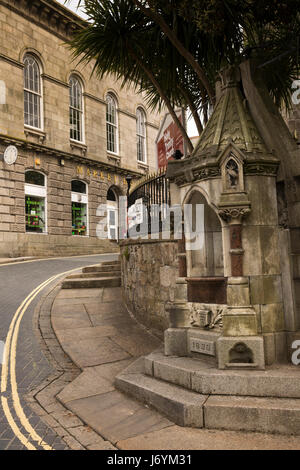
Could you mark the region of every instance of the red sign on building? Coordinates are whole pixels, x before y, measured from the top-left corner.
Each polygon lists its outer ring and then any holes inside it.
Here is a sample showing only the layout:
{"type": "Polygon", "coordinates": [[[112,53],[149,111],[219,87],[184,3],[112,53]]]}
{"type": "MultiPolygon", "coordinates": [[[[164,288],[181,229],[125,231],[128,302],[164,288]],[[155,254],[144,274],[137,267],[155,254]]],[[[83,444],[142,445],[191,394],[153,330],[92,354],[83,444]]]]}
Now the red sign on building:
{"type": "MultiPolygon", "coordinates": [[[[158,169],[166,166],[168,161],[173,158],[172,157],[176,150],[180,150],[183,154],[185,153],[184,142],[183,136],[177,126],[174,122],[170,114],[167,114],[164,119],[160,128],[156,142],[157,146],[158,169]]],[[[177,115],[182,124],[184,125],[184,112],[181,110],[177,110],[177,115]]]]}

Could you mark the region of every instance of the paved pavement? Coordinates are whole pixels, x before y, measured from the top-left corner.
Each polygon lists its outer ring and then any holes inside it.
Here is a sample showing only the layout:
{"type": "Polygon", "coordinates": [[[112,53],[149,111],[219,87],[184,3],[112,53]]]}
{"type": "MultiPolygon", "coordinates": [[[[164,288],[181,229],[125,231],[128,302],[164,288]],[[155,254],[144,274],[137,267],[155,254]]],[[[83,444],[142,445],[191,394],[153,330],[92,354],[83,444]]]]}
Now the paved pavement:
{"type": "MultiPolygon", "coordinates": [[[[103,438],[101,442],[90,444],[88,448],[116,448],[122,450],[197,450],[282,449],[300,449],[300,437],[256,433],[198,429],[178,426],[154,410],[143,404],[139,403],[115,389],[114,378],[134,360],[140,361],[139,357],[161,347],[161,342],[133,319],[125,309],[121,299],[121,289],[116,287],[95,289],[64,289],[59,292],[53,304],[51,314],[53,328],[58,339],[65,352],[83,372],[58,392],[57,399],[76,416],[103,438]],[[110,442],[114,447],[108,447],[110,442]]],[[[70,431],[80,429],[75,423],[70,431]]]]}
{"type": "Polygon", "coordinates": [[[92,257],[68,258],[59,260],[46,260],[0,266],[0,311],[1,319],[0,341],[7,337],[8,330],[13,333],[9,340],[11,352],[8,371],[8,381],[5,385],[5,366],[1,369],[0,449],[34,449],[145,450],[289,449],[300,450],[300,437],[188,428],[178,426],[152,409],[126,396],[115,389],[114,382],[115,376],[133,361],[161,346],[160,341],[132,318],[123,306],[120,288],[83,289],[78,290],[55,287],[58,278],[47,286],[47,294],[42,290],[27,307],[18,310],[18,317],[13,316],[19,306],[32,290],[52,276],[75,268],[98,263],[104,260],[115,259],[116,255],[108,256],[101,255],[92,257]],[[13,318],[20,318],[20,328],[15,345],[15,335],[18,329],[18,319],[12,324],[13,318]],[[15,380],[13,372],[15,363],[16,373],[15,380]],[[14,361],[14,350],[16,346],[16,357],[14,361]],[[39,334],[35,331],[38,324],[39,334]]]}
{"type": "MultiPolygon", "coordinates": [[[[31,427],[48,444],[54,449],[64,449],[68,447],[51,427],[44,423],[28,404],[25,398],[29,391],[41,384],[54,370],[42,352],[33,328],[33,312],[43,292],[42,290],[32,301],[26,310],[20,322],[18,335],[13,335],[12,342],[17,340],[16,349],[16,357],[11,356],[11,361],[15,361],[15,378],[16,386],[14,387],[14,377],[11,368],[9,371],[10,375],[8,379],[6,390],[3,390],[4,386],[3,373],[1,384],[0,430],[0,449],[18,450],[28,448],[28,443],[33,443],[30,434],[24,425],[27,421],[27,428],[31,427]],[[20,435],[24,435],[25,441],[20,442],[20,435]],[[26,419],[21,419],[23,411],[26,419]],[[15,388],[18,393],[12,394],[15,388]]],[[[69,270],[98,263],[102,261],[116,259],[116,255],[98,255],[13,263],[0,265],[0,341],[5,341],[15,313],[26,297],[39,285],[51,277],[69,270]]],[[[36,441],[34,445],[38,449],[47,447],[39,446],[36,441]]],[[[18,326],[16,321],[13,331],[15,332],[18,326]]],[[[4,366],[0,367],[1,373],[4,366]]]]}

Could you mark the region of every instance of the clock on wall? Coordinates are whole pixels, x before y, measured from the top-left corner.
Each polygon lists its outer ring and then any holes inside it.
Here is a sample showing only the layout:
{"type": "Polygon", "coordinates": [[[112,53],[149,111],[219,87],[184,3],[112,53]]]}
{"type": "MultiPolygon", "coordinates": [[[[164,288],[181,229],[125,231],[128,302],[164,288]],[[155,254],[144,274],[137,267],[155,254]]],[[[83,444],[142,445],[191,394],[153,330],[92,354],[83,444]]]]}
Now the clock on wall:
{"type": "Polygon", "coordinates": [[[6,164],[11,165],[15,163],[17,159],[18,153],[18,151],[16,147],[12,145],[11,145],[7,147],[4,153],[4,160],[6,164]]]}

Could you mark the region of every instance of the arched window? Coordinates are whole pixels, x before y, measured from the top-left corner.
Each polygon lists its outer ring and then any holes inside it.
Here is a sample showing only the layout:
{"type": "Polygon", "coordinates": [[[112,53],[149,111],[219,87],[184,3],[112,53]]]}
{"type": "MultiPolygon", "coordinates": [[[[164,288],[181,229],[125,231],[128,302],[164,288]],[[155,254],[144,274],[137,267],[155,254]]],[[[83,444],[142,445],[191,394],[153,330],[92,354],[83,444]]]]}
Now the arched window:
{"type": "Polygon", "coordinates": [[[71,194],[72,204],[72,235],[88,236],[88,205],[87,184],[79,180],[73,180],[71,184],[71,188],[72,192],[71,194]]]}
{"type": "Polygon", "coordinates": [[[35,128],[42,129],[42,88],[40,67],[35,57],[29,54],[26,54],[24,60],[24,119],[25,125],[35,128]]]}
{"type": "Polygon", "coordinates": [[[140,108],[138,108],[137,111],[136,136],[137,134],[137,159],[139,162],[146,163],[146,124],[145,126],[146,120],[144,111],[140,108]]]}
{"type": "Polygon", "coordinates": [[[46,208],[47,198],[46,179],[45,175],[36,171],[30,170],[25,172],[25,203],[26,225],[26,232],[42,233],[46,232],[46,208]]]}
{"type": "Polygon", "coordinates": [[[72,75],[69,82],[70,90],[70,138],[79,142],[83,142],[84,138],[83,133],[83,105],[82,86],[79,80],[76,76],[72,75]]]}
{"type": "Polygon", "coordinates": [[[117,108],[117,104],[116,100],[114,96],[109,93],[106,98],[106,121],[107,143],[107,151],[118,154],[118,123],[117,108]]]}

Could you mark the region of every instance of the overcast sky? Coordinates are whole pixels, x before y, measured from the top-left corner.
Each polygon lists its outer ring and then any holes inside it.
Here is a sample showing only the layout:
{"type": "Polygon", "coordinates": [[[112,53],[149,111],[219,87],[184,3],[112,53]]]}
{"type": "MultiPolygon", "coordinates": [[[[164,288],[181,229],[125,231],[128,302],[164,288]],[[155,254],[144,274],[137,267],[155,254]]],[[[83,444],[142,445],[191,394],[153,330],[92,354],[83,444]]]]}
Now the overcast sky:
{"type": "Polygon", "coordinates": [[[65,0],[56,0],[60,3],[66,7],[73,11],[79,15],[83,17],[86,17],[82,11],[81,9],[77,9],[78,1],[79,0],[67,0],[65,3],[65,0]]]}

